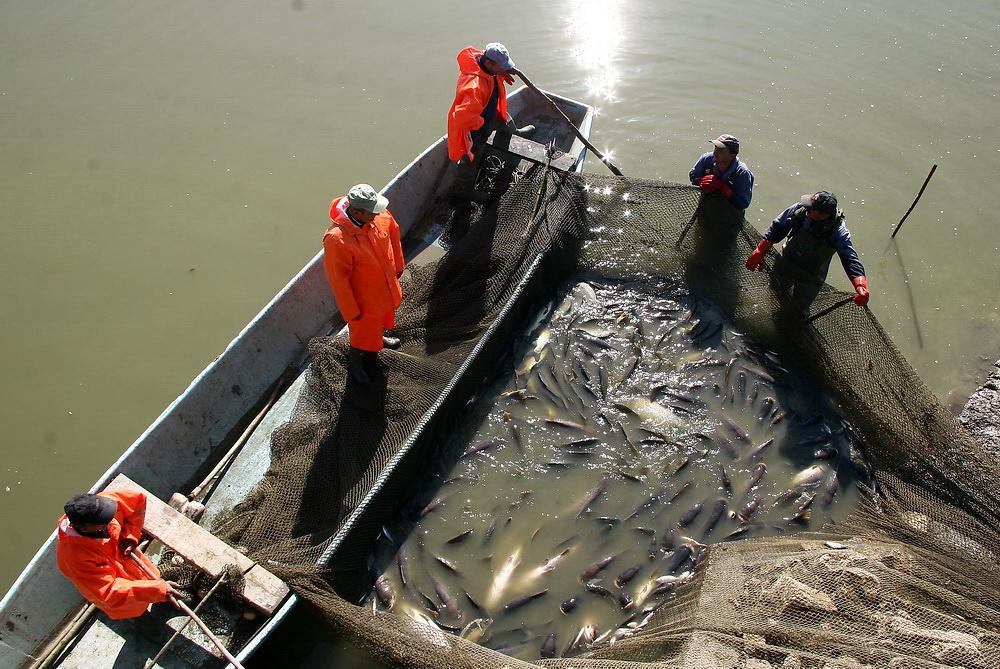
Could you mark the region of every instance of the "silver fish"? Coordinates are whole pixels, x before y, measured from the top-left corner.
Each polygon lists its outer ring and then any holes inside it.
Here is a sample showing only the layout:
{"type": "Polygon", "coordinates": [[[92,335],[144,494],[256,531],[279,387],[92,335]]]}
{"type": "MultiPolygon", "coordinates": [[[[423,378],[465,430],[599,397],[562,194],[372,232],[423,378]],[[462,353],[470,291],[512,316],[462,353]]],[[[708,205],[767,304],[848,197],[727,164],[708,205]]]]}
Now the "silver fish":
{"type": "Polygon", "coordinates": [[[747,459],[752,460],[758,457],[769,447],[775,442],[775,437],[770,437],[758,445],[748,454],[747,459]]]}
{"type": "Polygon", "coordinates": [[[725,500],[718,500],[714,505],[704,532],[705,536],[711,533],[725,512],[728,505],[725,500]]]}
{"type": "Polygon", "coordinates": [[[391,583],[384,573],[375,580],[375,590],[379,600],[383,603],[387,610],[391,610],[395,604],[396,599],[396,595],[391,583]]]}
{"type": "Polygon", "coordinates": [[[580,518],[590,507],[606,490],[608,483],[608,477],[605,473],[595,486],[588,491],[584,497],[581,503],[577,508],[578,509],[575,517],[580,518]]]}
{"type": "Polygon", "coordinates": [[[503,610],[506,613],[517,609],[547,594],[548,588],[540,591],[517,598],[504,605],[503,610]]]}
{"type": "Polygon", "coordinates": [[[678,522],[680,527],[686,527],[692,523],[702,510],[704,505],[700,502],[695,504],[682,515],[678,522]]]}
{"type": "Polygon", "coordinates": [[[581,573],[581,579],[589,579],[595,576],[607,567],[617,558],[617,554],[611,554],[593,563],[581,573]]]}
{"type": "Polygon", "coordinates": [[[473,533],[473,529],[469,529],[447,540],[447,544],[453,544],[458,543],[469,537],[473,533]]]}
{"type": "Polygon", "coordinates": [[[638,573],[642,569],[642,565],[638,564],[627,569],[618,575],[615,580],[615,584],[620,588],[630,582],[638,573]]]}
{"type": "Polygon", "coordinates": [[[763,463],[758,463],[754,468],[751,474],[751,476],[743,493],[745,495],[749,493],[760,481],[766,473],[766,465],[763,463]]]}
{"type": "Polygon", "coordinates": [[[546,637],[541,646],[539,653],[541,658],[554,658],[557,653],[557,632],[552,632],[546,637]]]}
{"type": "Polygon", "coordinates": [[[829,506],[832,502],[835,495],[839,488],[838,474],[834,470],[823,484],[821,495],[821,503],[824,508],[829,506]]]}
{"type": "Polygon", "coordinates": [[[795,487],[806,485],[817,482],[826,476],[827,471],[824,467],[817,465],[813,465],[798,473],[792,480],[791,485],[795,487]]]}

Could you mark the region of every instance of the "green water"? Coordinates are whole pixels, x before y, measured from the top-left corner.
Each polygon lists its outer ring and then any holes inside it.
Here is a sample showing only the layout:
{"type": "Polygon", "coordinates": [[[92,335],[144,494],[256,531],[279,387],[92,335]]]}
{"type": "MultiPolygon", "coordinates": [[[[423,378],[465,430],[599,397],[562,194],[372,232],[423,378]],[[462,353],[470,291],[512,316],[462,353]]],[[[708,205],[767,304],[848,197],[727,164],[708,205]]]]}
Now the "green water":
{"type": "MultiPolygon", "coordinates": [[[[765,2],[706,5],[660,1],[515,3],[286,2],[46,3],[9,0],[0,7],[0,305],[1,424],[5,459],[0,468],[0,517],[5,538],[0,548],[0,587],[7,588],[52,528],[65,498],[89,486],[319,247],[329,199],[361,180],[381,185],[443,132],[460,47],[500,39],[536,84],[599,106],[593,137],[629,175],[682,180],[709,138],[728,131],[743,139],[742,156],[758,177],[748,218],[761,227],[802,193],[824,187],[838,193],[871,282],[873,309],[928,385],[947,403],[961,403],[1000,353],[1000,235],[991,198],[1000,164],[1000,3],[981,2],[765,2]],[[934,162],[940,167],[895,247],[886,247],[889,235],[934,162]]],[[[830,277],[841,288],[849,285],[835,262],[830,277]]]]}

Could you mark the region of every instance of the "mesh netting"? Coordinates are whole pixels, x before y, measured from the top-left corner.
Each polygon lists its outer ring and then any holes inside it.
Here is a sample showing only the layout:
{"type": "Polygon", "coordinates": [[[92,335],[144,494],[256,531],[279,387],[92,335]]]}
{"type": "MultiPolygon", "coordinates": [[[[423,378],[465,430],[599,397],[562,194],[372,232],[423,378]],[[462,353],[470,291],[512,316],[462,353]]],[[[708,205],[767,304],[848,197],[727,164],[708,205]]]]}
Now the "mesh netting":
{"type": "MultiPolygon", "coordinates": [[[[404,302],[396,317],[403,348],[381,353],[375,392],[353,386],[346,374],[346,342],[342,337],[314,339],[305,389],[290,421],[274,433],[272,463],[260,486],[215,530],[289,580],[292,588],[338,630],[385,662],[408,667],[757,667],[1000,667],[999,569],[1000,467],[957,424],[915,374],[870,311],[848,304],[806,323],[785,308],[767,273],[748,273],[742,265],[761,237],[722,198],[700,201],[697,189],[678,184],[534,171],[519,180],[494,206],[448,212],[452,247],[438,262],[416,269],[404,286],[404,302]],[[347,602],[365,583],[368,556],[379,526],[398,508],[435,439],[409,440],[410,434],[428,428],[423,418],[487,334],[509,316],[505,310],[516,296],[549,299],[557,280],[582,269],[613,276],[682,276],[692,292],[717,304],[742,332],[808,368],[814,380],[837,398],[863,440],[875,487],[845,522],[820,532],[712,545],[695,578],[642,632],[575,658],[528,663],[502,655],[421,622],[347,602]],[[333,562],[322,570],[311,569],[349,517],[356,541],[341,540],[333,562]],[[374,487],[381,488],[359,515],[351,516],[374,487]],[[529,286],[520,284],[542,261],[529,286]]],[[[811,307],[815,315],[837,305],[846,295],[826,286],[811,307]]]]}

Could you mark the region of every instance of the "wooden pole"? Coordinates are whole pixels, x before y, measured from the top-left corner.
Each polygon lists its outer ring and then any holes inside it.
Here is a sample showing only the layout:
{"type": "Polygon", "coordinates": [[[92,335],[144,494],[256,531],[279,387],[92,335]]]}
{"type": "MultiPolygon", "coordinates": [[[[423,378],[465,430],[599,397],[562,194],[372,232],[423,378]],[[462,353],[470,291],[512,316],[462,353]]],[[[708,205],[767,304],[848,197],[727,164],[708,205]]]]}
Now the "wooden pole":
{"type": "Polygon", "coordinates": [[[285,381],[289,375],[290,369],[286,371],[278,380],[265,404],[252,420],[245,430],[229,450],[199,485],[194,488],[189,496],[193,500],[197,499],[208,485],[214,482],[225,468],[235,457],[245,444],[256,428],[274,405],[285,386],[285,381]]]}
{"type": "Polygon", "coordinates": [[[597,149],[582,133],[568,117],[548,95],[536,87],[522,72],[513,67],[510,71],[515,74],[523,80],[526,86],[543,97],[560,115],[564,120],[574,131],[576,135],[592,153],[606,165],[614,175],[621,177],[624,176],[620,169],[616,166],[597,149]]]}
{"type": "MultiPolygon", "coordinates": [[[[193,619],[189,618],[182,626],[174,632],[172,636],[167,640],[156,654],[145,664],[144,669],[151,669],[161,657],[165,654],[169,647],[184,631],[193,619]]],[[[227,573],[223,572],[210,589],[193,609],[193,613],[197,614],[203,606],[225,579],[227,573]]]]}
{"type": "MultiPolygon", "coordinates": [[[[198,625],[202,632],[209,638],[222,654],[225,659],[233,666],[237,669],[245,669],[241,663],[230,653],[223,643],[211,630],[203,620],[182,601],[172,595],[168,595],[169,601],[198,625]]],[[[136,551],[132,551],[129,555],[149,578],[153,579],[158,578],[154,572],[139,558],[136,551]]]]}
{"type": "Polygon", "coordinates": [[[893,231],[891,237],[894,238],[904,222],[913,210],[921,197],[931,178],[935,172],[938,166],[935,163],[930,170],[913,202],[893,231]]]}

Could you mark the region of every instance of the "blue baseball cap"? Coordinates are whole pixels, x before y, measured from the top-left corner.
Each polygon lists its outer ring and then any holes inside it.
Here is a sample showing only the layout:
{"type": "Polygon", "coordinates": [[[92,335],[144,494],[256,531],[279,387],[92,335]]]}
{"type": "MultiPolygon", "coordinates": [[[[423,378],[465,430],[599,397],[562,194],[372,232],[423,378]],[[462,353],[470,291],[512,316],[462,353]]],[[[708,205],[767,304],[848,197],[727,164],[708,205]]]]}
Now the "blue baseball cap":
{"type": "Polygon", "coordinates": [[[494,42],[487,45],[484,50],[483,55],[496,63],[503,71],[507,71],[516,67],[511,58],[507,49],[503,44],[494,42]]]}

